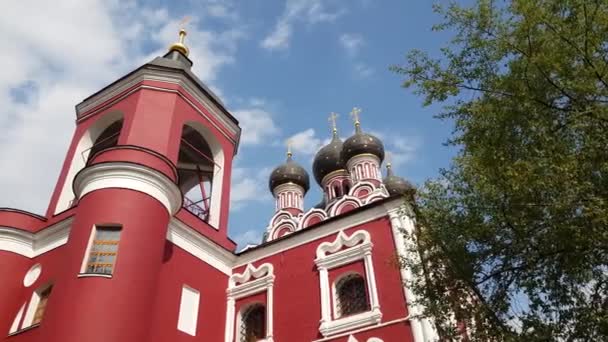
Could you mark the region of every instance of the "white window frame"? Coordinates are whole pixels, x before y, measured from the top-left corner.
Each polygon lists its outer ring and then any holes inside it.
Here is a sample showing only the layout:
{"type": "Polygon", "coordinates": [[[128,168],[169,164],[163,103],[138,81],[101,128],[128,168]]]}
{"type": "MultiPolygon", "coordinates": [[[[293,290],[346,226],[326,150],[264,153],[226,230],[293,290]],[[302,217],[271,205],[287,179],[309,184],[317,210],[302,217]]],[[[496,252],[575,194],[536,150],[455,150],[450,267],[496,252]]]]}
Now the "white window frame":
{"type": "Polygon", "coordinates": [[[182,287],[178,317],[177,329],[192,336],[196,336],[197,327],[200,302],[200,292],[197,290],[185,284],[182,287]]]}
{"type": "MultiPolygon", "coordinates": [[[[110,224],[99,224],[93,225],[91,231],[85,252],[84,257],[82,261],[80,271],[78,275],[79,278],[86,277],[93,277],[112,278],[115,272],[116,265],[118,257],[118,253],[115,257],[114,263],[112,269],[112,274],[108,274],[96,273],[87,272],[87,267],[90,256],[90,254],[97,231],[99,227],[116,227],[120,231],[120,235],[122,235],[122,225],[109,223],[110,224]]],[[[119,245],[120,243],[120,237],[119,235],[119,245]]]]}
{"type": "MultiPolygon", "coordinates": [[[[21,327],[21,329],[25,329],[31,327],[35,325],[39,325],[40,323],[33,324],[34,317],[38,308],[39,302],[40,304],[41,294],[48,289],[54,285],[52,283],[48,283],[41,286],[36,289],[33,293],[27,308],[21,327]]],[[[45,311],[46,314],[46,308],[45,311]]]]}
{"type": "MultiPolygon", "coordinates": [[[[357,275],[363,278],[364,283],[366,283],[365,276],[355,271],[348,271],[343,273],[333,281],[332,286],[332,303],[333,315],[334,319],[342,318],[342,313],[340,312],[339,305],[339,299],[338,288],[337,286],[340,281],[345,278],[352,275],[357,275]]],[[[369,294],[367,298],[369,305],[369,294]]]]}
{"type": "Polygon", "coordinates": [[[225,342],[234,342],[236,337],[236,342],[240,337],[240,329],[235,333],[235,326],[239,328],[242,318],[242,310],[239,310],[239,314],[235,317],[235,304],[236,300],[260,293],[266,291],[266,337],[258,342],[273,342],[273,287],[275,278],[272,264],[265,263],[256,268],[252,264],[248,264],[243,273],[236,273],[230,276],[227,293],[227,310],[225,338],[225,342]]]}
{"type": "Polygon", "coordinates": [[[325,337],[373,324],[377,324],[381,322],[382,315],[378,298],[372,258],[372,245],[370,234],[364,230],[359,230],[348,236],[341,230],[333,242],[323,242],[317,247],[315,263],[319,272],[321,300],[321,323],[318,331],[325,337]],[[333,318],[331,310],[336,308],[336,297],[331,295],[329,280],[329,270],[360,260],[364,262],[365,275],[364,279],[366,283],[370,307],[369,311],[343,317],[333,318]]]}

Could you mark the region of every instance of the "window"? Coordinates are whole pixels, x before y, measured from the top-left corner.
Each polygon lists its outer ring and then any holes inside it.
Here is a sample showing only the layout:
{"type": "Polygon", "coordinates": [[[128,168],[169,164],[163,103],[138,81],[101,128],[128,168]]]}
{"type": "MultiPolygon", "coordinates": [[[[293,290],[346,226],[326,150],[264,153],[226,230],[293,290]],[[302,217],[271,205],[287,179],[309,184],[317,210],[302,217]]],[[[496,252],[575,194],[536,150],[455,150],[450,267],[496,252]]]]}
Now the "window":
{"type": "Polygon", "coordinates": [[[47,304],[52,288],[52,286],[49,286],[39,294],[39,299],[38,304],[36,308],[32,324],[38,324],[41,322],[45,312],[47,304]]]}
{"type": "Polygon", "coordinates": [[[93,239],[90,244],[88,254],[87,252],[88,257],[83,273],[112,275],[114,270],[120,237],[121,226],[115,225],[103,225],[101,226],[95,226],[93,239]]]}
{"type": "Polygon", "coordinates": [[[192,336],[196,335],[197,322],[199,309],[200,296],[200,292],[185,285],[182,288],[178,321],[178,330],[182,331],[192,336]]]}
{"type": "Polygon", "coordinates": [[[260,304],[255,304],[248,307],[245,311],[242,317],[242,321],[240,333],[240,342],[254,342],[263,340],[266,336],[265,325],[266,310],[264,305],[260,304]]]}
{"type": "Polygon", "coordinates": [[[337,282],[335,287],[336,315],[338,317],[352,315],[370,310],[370,306],[367,294],[365,282],[362,276],[358,274],[350,274],[343,277],[337,282]]]}

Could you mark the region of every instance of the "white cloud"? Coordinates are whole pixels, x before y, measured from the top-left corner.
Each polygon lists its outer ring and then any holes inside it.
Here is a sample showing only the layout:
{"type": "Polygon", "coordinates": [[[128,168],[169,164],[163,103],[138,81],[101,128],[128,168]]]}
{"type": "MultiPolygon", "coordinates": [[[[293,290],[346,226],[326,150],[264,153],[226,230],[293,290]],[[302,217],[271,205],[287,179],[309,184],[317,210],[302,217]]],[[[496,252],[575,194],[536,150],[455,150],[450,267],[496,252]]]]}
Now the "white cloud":
{"type": "Polygon", "coordinates": [[[239,250],[249,244],[256,245],[261,243],[263,235],[264,230],[254,230],[250,229],[235,235],[233,240],[237,243],[239,250]]]}
{"type": "Polygon", "coordinates": [[[271,114],[266,110],[259,108],[250,108],[246,109],[239,109],[232,111],[234,115],[239,121],[242,130],[241,143],[245,145],[254,145],[261,144],[265,142],[269,142],[271,137],[275,136],[279,131],[279,130],[274,121],[271,114]]]}
{"type": "Polygon", "coordinates": [[[297,133],[293,135],[286,140],[286,145],[288,141],[289,142],[294,153],[294,154],[311,155],[317,152],[322,145],[321,139],[317,137],[314,128],[310,128],[303,131],[297,133]]]}
{"type": "MultiPolygon", "coordinates": [[[[3,168],[0,184],[0,206],[10,206],[42,213],[48,203],[49,195],[55,184],[74,129],[74,106],[89,95],[145,62],[165,52],[167,45],[176,39],[177,22],[166,23],[169,13],[165,8],[140,8],[135,2],[121,1],[76,1],[62,0],[43,2],[22,0],[4,4],[0,16],[0,38],[4,44],[0,62],[7,67],[0,74],[0,127],[3,132],[0,142],[0,164],[3,168]],[[146,53],[150,48],[159,47],[152,55],[146,53]]],[[[203,80],[212,81],[222,67],[232,62],[238,40],[242,38],[236,29],[220,32],[205,31],[197,27],[194,17],[187,42],[192,52],[191,56],[195,63],[195,70],[203,80]]]]}
{"type": "Polygon", "coordinates": [[[346,51],[350,56],[355,56],[360,50],[364,46],[365,42],[362,36],[357,34],[349,34],[345,33],[347,34],[343,34],[339,37],[339,41],[341,45],[346,51]]]}
{"type": "Polygon", "coordinates": [[[245,207],[248,203],[255,202],[263,202],[272,203],[272,196],[267,187],[267,181],[271,171],[271,168],[259,168],[261,169],[234,167],[232,173],[231,196],[231,211],[237,211],[245,207]]]}
{"type": "Polygon", "coordinates": [[[366,78],[371,76],[375,73],[374,72],[373,68],[372,68],[367,65],[363,63],[356,63],[354,67],[355,76],[359,77],[360,78],[366,78]]]}
{"type": "Polygon", "coordinates": [[[345,13],[345,9],[339,7],[340,3],[338,1],[318,0],[287,0],[284,12],[279,18],[273,31],[265,38],[261,42],[262,47],[269,50],[275,50],[284,49],[289,46],[289,41],[293,32],[293,26],[299,21],[308,24],[314,24],[326,22],[333,22],[345,13]]]}
{"type": "Polygon", "coordinates": [[[386,155],[385,161],[390,161],[395,169],[402,167],[410,162],[415,158],[417,150],[420,145],[420,139],[415,136],[407,136],[384,132],[372,131],[370,133],[379,138],[384,143],[386,155]]]}

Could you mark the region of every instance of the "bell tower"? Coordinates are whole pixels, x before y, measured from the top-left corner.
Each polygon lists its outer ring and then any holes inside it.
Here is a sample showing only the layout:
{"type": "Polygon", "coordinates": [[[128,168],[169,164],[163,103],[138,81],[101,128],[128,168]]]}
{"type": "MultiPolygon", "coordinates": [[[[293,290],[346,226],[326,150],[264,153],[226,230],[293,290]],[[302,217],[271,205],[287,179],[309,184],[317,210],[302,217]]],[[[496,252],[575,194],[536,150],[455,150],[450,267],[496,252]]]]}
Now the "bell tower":
{"type": "Polygon", "coordinates": [[[239,144],[240,130],[237,120],[226,110],[222,102],[190,71],[193,63],[188,57],[189,50],[185,43],[186,30],[179,31],[179,41],[171,45],[167,53],[136,69],[92,95],[76,106],[76,129],[46,215],[74,215],[61,274],[56,278],[53,299],[64,304],[47,315],[46,325],[58,341],[141,341],[147,338],[157,284],[170,221],[176,219],[188,225],[226,249],[233,250],[236,246],[227,236],[231,167],[239,144]],[[96,243],[110,244],[110,252],[104,250],[91,260],[96,243]],[[98,326],[101,317],[105,326],[98,326]],[[96,272],[100,267],[104,272],[96,272]]]}

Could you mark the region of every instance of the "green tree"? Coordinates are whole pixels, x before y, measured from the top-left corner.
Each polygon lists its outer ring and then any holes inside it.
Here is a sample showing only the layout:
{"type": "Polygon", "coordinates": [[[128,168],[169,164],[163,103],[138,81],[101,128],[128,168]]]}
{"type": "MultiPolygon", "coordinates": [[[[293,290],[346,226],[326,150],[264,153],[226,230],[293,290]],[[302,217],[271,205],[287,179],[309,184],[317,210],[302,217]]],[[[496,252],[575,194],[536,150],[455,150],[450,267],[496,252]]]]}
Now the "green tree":
{"type": "Polygon", "coordinates": [[[470,7],[452,3],[434,7],[444,20],[433,29],[452,33],[452,38],[436,59],[421,51],[410,51],[404,64],[391,69],[404,77],[404,86],[423,96],[425,105],[442,102],[443,110],[436,116],[454,123],[453,133],[448,142],[459,150],[448,169],[442,170],[439,179],[428,181],[420,192],[416,208],[419,227],[416,234],[422,262],[406,261],[406,266],[418,271],[426,269],[426,276],[409,284],[420,296],[428,315],[438,320],[441,333],[448,339],[458,335],[454,321],[465,322],[474,341],[608,341],[608,0],[521,0],[503,1],[477,0],[470,7]]]}

